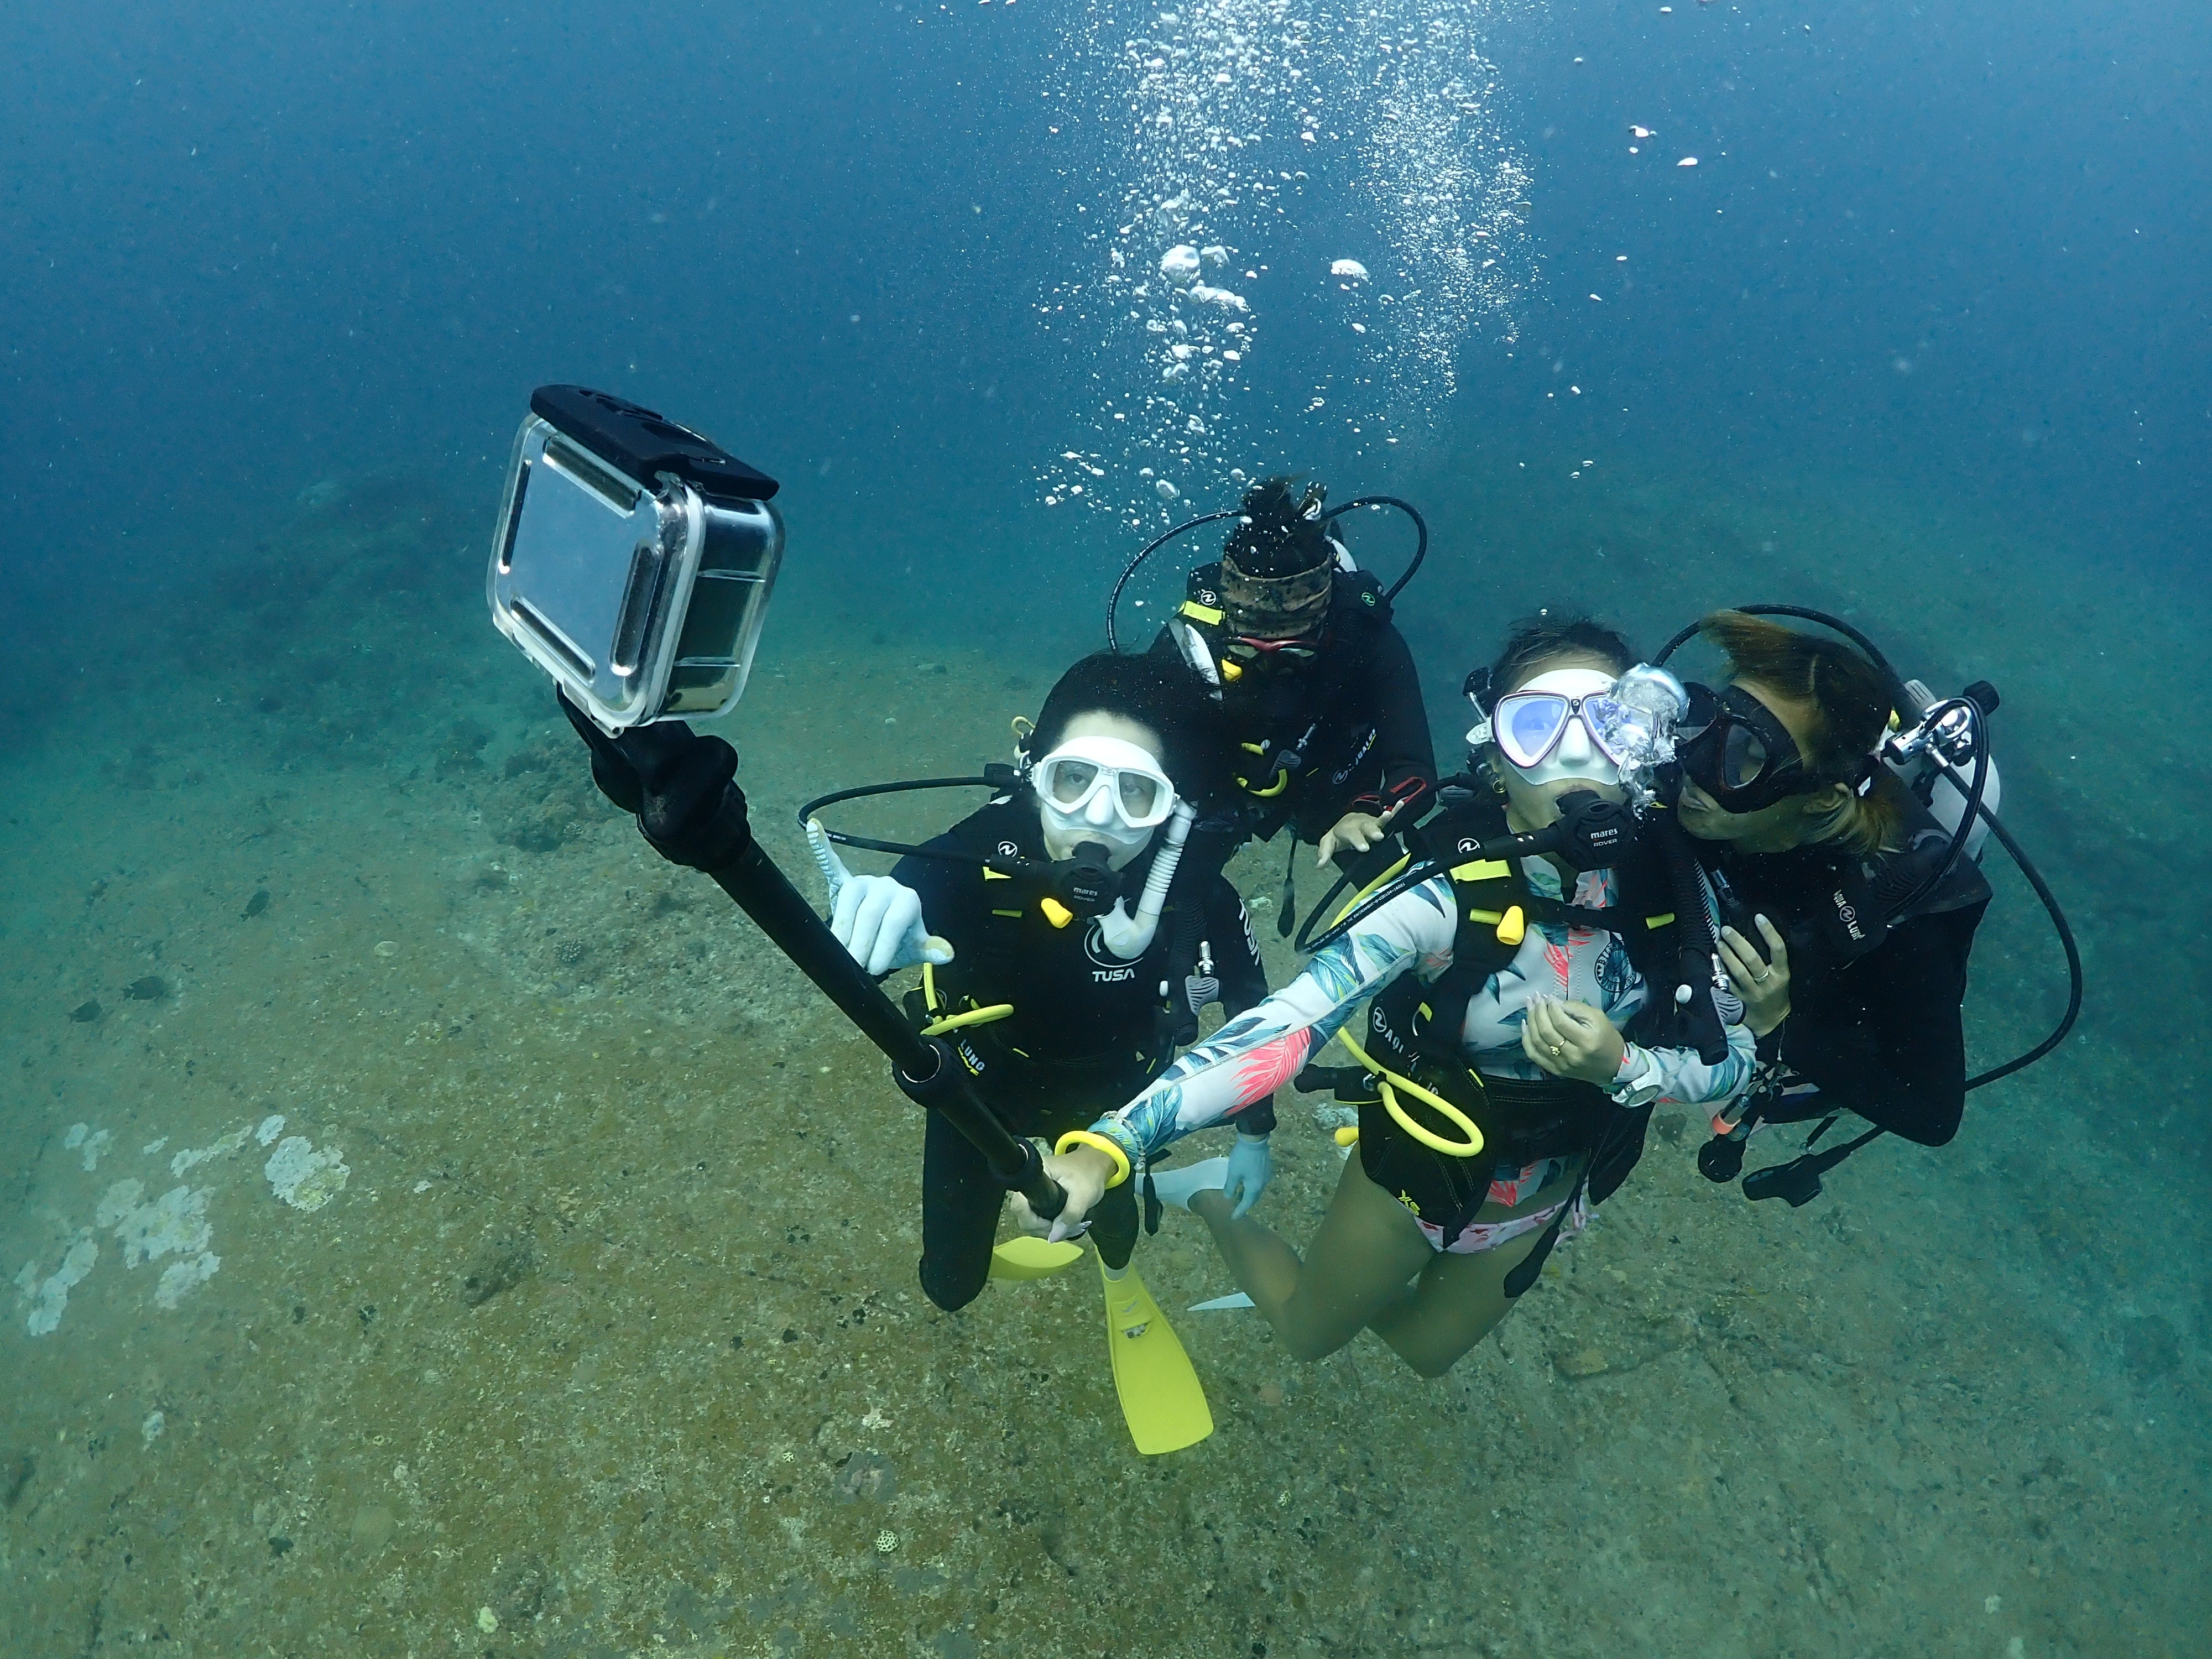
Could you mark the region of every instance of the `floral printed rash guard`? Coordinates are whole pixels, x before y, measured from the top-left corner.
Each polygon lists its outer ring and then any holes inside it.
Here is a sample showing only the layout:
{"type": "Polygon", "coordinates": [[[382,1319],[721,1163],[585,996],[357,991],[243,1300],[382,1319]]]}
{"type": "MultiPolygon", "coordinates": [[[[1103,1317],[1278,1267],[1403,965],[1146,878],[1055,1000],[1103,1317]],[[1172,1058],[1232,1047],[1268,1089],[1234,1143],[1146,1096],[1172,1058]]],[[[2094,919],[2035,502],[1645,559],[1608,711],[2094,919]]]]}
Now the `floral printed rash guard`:
{"type": "MultiPolygon", "coordinates": [[[[1409,969],[1431,983],[1451,963],[1455,927],[1451,883],[1441,875],[1406,892],[1311,957],[1297,979],[1186,1052],[1137,1097],[1093,1126],[1137,1162],[1151,1158],[1184,1134],[1227,1121],[1293,1078],[1364,1002],[1409,969]]],[[[1462,1044],[1475,1068],[1491,1075],[1533,1080],[1547,1076],[1522,1052],[1520,1030],[1530,1005],[1541,999],[1578,1000],[1601,1010],[1624,1033],[1649,1001],[1648,988],[1611,932],[1532,923],[1513,960],[1490,978],[1468,1004],[1462,1044]]],[[[1728,1059],[1708,1066],[1692,1049],[1648,1048],[1631,1041],[1612,1087],[1615,1098],[1702,1103],[1728,1098],[1747,1080],[1754,1066],[1753,1038],[1742,1025],[1729,1025],[1728,1059]]],[[[1582,872],[1572,902],[1583,908],[1608,908],[1619,902],[1612,871],[1582,872]]],[[[1548,861],[1531,860],[1525,871],[1532,890],[1557,898],[1561,883],[1548,861]]]]}

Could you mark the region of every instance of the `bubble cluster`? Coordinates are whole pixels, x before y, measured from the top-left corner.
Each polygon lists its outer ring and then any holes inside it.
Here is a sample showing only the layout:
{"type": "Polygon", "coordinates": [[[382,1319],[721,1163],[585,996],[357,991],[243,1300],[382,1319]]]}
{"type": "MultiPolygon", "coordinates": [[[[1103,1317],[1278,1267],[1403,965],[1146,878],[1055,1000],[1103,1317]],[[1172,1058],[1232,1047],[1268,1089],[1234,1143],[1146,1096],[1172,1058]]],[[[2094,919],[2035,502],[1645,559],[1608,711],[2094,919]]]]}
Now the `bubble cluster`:
{"type": "Polygon", "coordinates": [[[1511,335],[1511,305],[1525,283],[1527,162],[1503,131],[1498,74],[1481,52],[1481,31],[1521,0],[1470,4],[1443,0],[1212,0],[1136,9],[1097,1],[1069,16],[1060,98],[1093,138],[1108,210],[1085,238],[1083,266],[1040,305],[1049,326],[1079,328],[1098,391],[1080,438],[1037,471],[1044,504],[1100,507],[1138,528],[1171,521],[1190,495],[1212,502],[1241,489],[1264,435],[1325,410],[1352,428],[1423,416],[1455,390],[1458,350],[1485,327],[1511,335]],[[1262,317],[1297,321],[1294,337],[1342,338],[1344,375],[1321,366],[1272,365],[1271,383],[1291,380],[1313,390],[1279,410],[1253,390],[1263,344],[1262,317]],[[1305,244],[1303,210],[1343,199],[1359,204],[1368,222],[1349,228],[1354,248],[1317,260],[1305,244]]]}
{"type": "Polygon", "coordinates": [[[1382,7],[1364,14],[1378,31],[1370,42],[1374,60],[1358,143],[1359,183],[1376,203],[1381,240],[1401,279],[1399,293],[1376,295],[1377,309],[1388,305],[1399,386],[1418,403],[1439,402],[1456,387],[1456,354],[1462,341],[1486,317],[1511,334],[1510,306],[1521,286],[1530,176],[1527,159],[1502,136],[1496,113],[1500,90],[1497,72],[1479,50],[1483,6],[1408,5],[1393,27],[1382,7]]]}

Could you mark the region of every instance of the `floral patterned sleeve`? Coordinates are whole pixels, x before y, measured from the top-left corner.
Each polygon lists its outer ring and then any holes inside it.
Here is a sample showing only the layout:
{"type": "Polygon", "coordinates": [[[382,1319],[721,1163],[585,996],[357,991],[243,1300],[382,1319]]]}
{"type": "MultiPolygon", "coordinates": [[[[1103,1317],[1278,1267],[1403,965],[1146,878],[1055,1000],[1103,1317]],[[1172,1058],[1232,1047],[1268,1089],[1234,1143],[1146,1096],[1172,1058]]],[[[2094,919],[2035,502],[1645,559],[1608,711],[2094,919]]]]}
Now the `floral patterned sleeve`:
{"type": "Polygon", "coordinates": [[[1411,967],[1435,974],[1449,964],[1454,930],[1452,891],[1449,881],[1439,877],[1407,891],[1310,958],[1295,980],[1182,1054],[1140,1095],[1092,1127],[1117,1143],[1134,1163],[1152,1158],[1183,1135],[1229,1121],[1295,1076],[1362,1004],[1411,967]]]}

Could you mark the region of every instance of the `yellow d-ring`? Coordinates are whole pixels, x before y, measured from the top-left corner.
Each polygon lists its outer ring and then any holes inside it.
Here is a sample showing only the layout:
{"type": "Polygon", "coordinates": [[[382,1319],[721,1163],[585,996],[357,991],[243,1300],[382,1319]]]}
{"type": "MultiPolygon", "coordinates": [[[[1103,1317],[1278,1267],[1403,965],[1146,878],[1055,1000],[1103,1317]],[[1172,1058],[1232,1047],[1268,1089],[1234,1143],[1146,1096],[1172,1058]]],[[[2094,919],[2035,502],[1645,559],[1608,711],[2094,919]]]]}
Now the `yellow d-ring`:
{"type": "MultiPolygon", "coordinates": [[[[933,1038],[956,1030],[994,1022],[1012,1016],[1015,1007],[1011,1003],[981,1006],[954,1014],[940,1015],[921,1028],[921,1036],[933,1038]]],[[[937,992],[933,964],[926,961],[922,965],[922,983],[924,1006],[933,1016],[942,1006],[937,992]]]]}
{"type": "Polygon", "coordinates": [[[1108,1189],[1119,1185],[1129,1178],[1132,1170],[1127,1153],[1110,1139],[1084,1130],[1070,1130],[1060,1138],[1054,1147],[1056,1155],[1066,1156],[1071,1146],[1084,1145],[1104,1152],[1113,1160],[1116,1171],[1106,1183],[1108,1189]]]}
{"type": "Polygon", "coordinates": [[[1473,1158],[1481,1153],[1486,1140],[1479,1127],[1452,1103],[1408,1079],[1388,1072],[1374,1062],[1348,1034],[1340,1030],[1336,1036],[1354,1059],[1379,1079],[1382,1103],[1400,1127],[1419,1142],[1445,1156],[1473,1158]],[[1462,1129],[1467,1140],[1457,1143],[1445,1139],[1413,1120],[1397,1102],[1395,1089],[1401,1089],[1462,1129]]]}

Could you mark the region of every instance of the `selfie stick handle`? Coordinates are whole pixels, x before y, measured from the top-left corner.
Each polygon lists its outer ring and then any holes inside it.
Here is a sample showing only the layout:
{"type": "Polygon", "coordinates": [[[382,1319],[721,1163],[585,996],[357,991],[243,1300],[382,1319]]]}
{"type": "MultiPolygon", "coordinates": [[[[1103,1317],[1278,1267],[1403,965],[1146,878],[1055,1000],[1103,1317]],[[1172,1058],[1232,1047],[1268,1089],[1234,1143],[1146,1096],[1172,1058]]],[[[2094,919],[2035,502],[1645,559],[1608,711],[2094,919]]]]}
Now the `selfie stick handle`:
{"type": "Polygon", "coordinates": [[[1040,1218],[1054,1218],[1065,1205],[1065,1193],[1044,1171],[1035,1144],[1014,1135],[975,1097],[958,1062],[942,1039],[923,1037],[842,945],[772,860],[750,837],[733,861],[708,872],[788,959],[892,1062],[894,1080],[912,1102],[940,1114],[983,1155],[1000,1185],[1022,1193],[1040,1218]]]}

